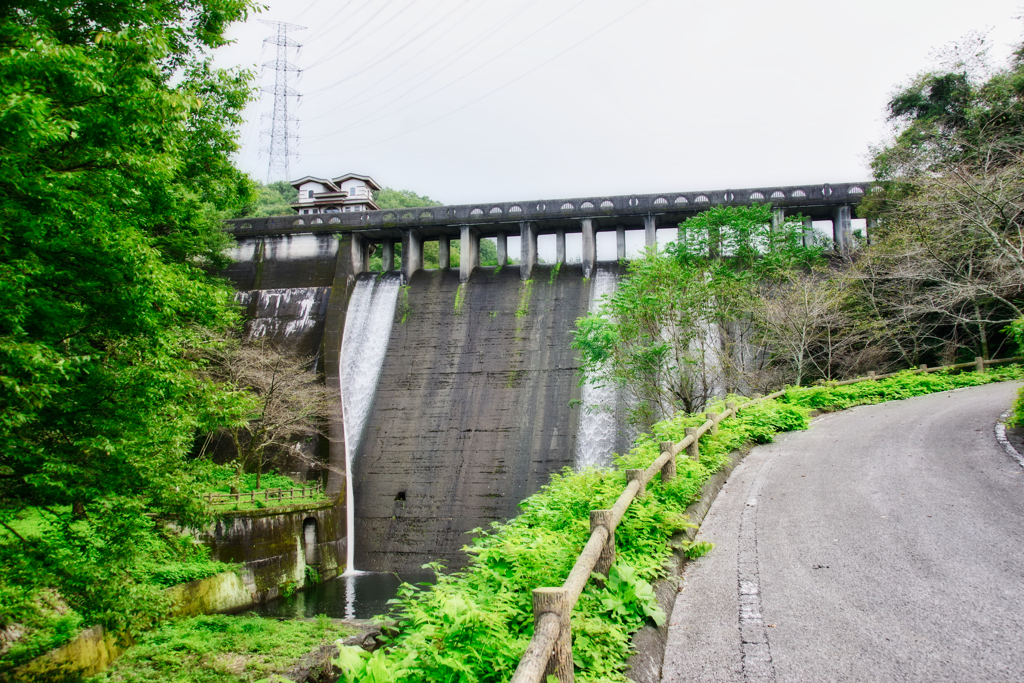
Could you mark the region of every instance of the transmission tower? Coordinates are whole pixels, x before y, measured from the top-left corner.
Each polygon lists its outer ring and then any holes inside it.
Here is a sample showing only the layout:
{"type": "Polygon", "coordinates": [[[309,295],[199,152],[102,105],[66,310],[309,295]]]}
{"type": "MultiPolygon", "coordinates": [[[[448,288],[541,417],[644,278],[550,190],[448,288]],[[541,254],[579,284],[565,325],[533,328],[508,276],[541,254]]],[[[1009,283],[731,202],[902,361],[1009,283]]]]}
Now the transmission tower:
{"type": "Polygon", "coordinates": [[[301,48],[301,44],[287,36],[290,31],[305,30],[306,27],[279,21],[260,20],[262,23],[276,29],[276,34],[264,39],[264,43],[269,43],[277,46],[276,59],[262,64],[275,70],[275,79],[273,88],[264,87],[261,91],[274,94],[274,106],[272,114],[262,114],[271,121],[269,131],[265,131],[269,138],[269,144],[262,150],[268,152],[269,157],[267,181],[271,182],[276,173],[285,180],[290,180],[289,158],[295,155],[293,142],[297,141],[298,137],[291,125],[298,120],[289,115],[289,98],[298,98],[301,94],[289,85],[289,76],[290,72],[301,73],[299,68],[287,60],[289,48],[301,48]]]}

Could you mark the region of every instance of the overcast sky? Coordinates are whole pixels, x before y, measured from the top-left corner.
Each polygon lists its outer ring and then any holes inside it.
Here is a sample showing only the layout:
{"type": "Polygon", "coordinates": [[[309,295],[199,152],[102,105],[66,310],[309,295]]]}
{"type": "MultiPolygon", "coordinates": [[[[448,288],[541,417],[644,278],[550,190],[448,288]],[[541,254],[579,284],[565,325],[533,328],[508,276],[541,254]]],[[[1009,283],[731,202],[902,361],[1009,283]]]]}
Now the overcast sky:
{"type": "MultiPolygon", "coordinates": [[[[868,178],[867,149],[885,138],[884,108],[892,89],[932,63],[934,51],[974,30],[989,32],[994,60],[1001,63],[1022,34],[1020,0],[716,1],[652,0],[263,0],[270,8],[229,32],[236,43],[217,52],[218,65],[257,68],[262,86],[273,85],[274,72],[259,65],[276,58],[276,47],[262,42],[275,32],[256,18],[295,23],[309,28],[288,34],[304,45],[287,56],[304,72],[291,82],[304,96],[297,103],[299,157],[291,159],[290,176],[334,176],[349,172],[369,174],[383,185],[412,190],[448,204],[848,181],[868,178]]],[[[272,96],[267,94],[247,111],[238,165],[261,180],[267,179],[266,135],[272,96]]]]}

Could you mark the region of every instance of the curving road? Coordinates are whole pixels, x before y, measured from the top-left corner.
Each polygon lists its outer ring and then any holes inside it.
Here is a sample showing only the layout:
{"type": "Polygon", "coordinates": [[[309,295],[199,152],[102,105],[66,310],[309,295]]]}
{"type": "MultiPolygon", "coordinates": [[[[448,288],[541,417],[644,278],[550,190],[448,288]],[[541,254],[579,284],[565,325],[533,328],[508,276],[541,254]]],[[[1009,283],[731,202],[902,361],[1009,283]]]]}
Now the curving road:
{"type": "Polygon", "coordinates": [[[850,410],[817,418],[809,431],[782,435],[776,443],[754,449],[731,476],[706,517],[698,537],[718,544],[713,553],[688,565],[672,616],[663,669],[664,682],[884,681],[1024,681],[1024,471],[994,438],[993,425],[1011,402],[1020,384],[1005,382],[850,410]]]}

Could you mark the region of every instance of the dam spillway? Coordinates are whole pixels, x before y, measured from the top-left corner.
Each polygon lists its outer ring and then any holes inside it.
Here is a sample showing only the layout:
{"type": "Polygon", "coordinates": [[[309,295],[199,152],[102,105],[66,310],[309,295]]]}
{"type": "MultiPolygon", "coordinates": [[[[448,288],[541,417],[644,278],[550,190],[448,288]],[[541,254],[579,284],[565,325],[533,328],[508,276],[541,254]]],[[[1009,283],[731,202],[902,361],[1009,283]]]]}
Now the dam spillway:
{"type": "Polygon", "coordinates": [[[521,283],[518,268],[477,268],[468,282],[460,284],[458,270],[418,271],[400,295],[393,328],[372,411],[353,470],[356,517],[356,563],[359,568],[380,571],[409,571],[435,559],[452,568],[466,561],[459,550],[470,540],[469,531],[515,515],[518,503],[548,481],[552,473],[574,464],[577,417],[569,402],[580,397],[576,379],[577,364],[571,343],[575,320],[588,312],[591,288],[579,265],[536,266],[531,280],[521,283]]]}

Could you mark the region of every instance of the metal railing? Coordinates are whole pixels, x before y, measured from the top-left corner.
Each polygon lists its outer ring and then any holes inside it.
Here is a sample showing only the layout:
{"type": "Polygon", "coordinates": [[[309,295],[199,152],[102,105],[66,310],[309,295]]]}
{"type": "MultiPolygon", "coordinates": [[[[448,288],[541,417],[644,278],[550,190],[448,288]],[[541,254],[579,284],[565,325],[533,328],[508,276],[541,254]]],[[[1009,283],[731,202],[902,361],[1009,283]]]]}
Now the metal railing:
{"type": "Polygon", "coordinates": [[[272,500],[279,502],[298,500],[309,498],[316,498],[323,494],[323,484],[318,482],[313,486],[309,487],[277,488],[264,489],[260,491],[253,491],[242,493],[211,493],[200,496],[201,499],[212,505],[224,504],[233,502],[237,503],[246,502],[255,503],[258,499],[267,502],[272,500]]]}
{"type": "MultiPolygon", "coordinates": [[[[533,589],[534,634],[512,678],[511,683],[540,683],[553,674],[560,683],[571,683],[574,679],[570,615],[580,597],[591,574],[595,572],[606,576],[615,558],[615,530],[633,500],[644,495],[648,483],[660,472],[664,483],[676,477],[676,456],[685,450],[689,458],[699,461],[699,438],[707,432],[716,433],[720,422],[759,402],[780,397],[787,390],[781,390],[766,396],[755,398],[738,406],[733,402],[726,403],[726,410],[721,413],[708,412],[704,423],[698,427],[687,427],[685,439],[677,443],[665,442],[660,443],[661,455],[647,468],[626,470],[627,486],[610,510],[595,510],[590,513],[591,536],[562,586],[533,589]]],[[[973,362],[934,367],[922,365],[912,371],[916,374],[944,370],[972,368],[984,374],[986,365],[1023,361],[1021,357],[993,360],[977,357],[973,362]]],[[[893,377],[896,373],[877,375],[871,371],[867,376],[834,383],[833,387],[893,377]]]]}

